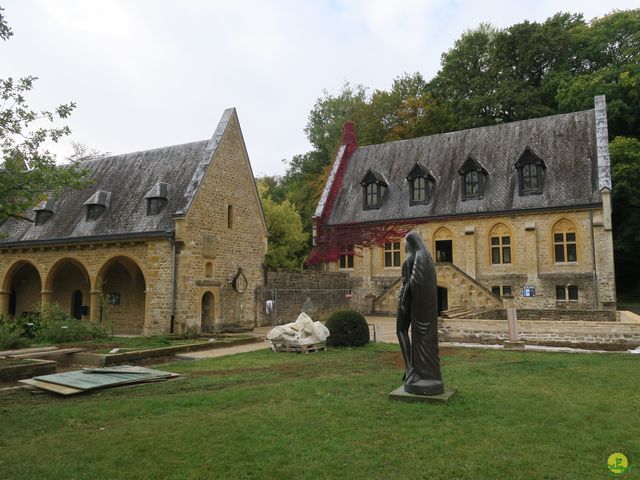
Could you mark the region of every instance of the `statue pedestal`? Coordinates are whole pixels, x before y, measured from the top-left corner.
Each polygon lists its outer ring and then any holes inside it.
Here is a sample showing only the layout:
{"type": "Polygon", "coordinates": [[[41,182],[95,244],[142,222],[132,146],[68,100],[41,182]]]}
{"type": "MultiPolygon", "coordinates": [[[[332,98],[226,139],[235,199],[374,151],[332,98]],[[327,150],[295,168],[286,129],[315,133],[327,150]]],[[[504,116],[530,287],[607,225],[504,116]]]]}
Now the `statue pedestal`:
{"type": "Polygon", "coordinates": [[[389,394],[389,398],[393,400],[398,400],[408,402],[421,402],[442,404],[446,404],[450,398],[451,398],[456,394],[457,390],[452,388],[445,387],[445,392],[438,395],[416,395],[405,392],[404,385],[402,385],[389,394]]]}

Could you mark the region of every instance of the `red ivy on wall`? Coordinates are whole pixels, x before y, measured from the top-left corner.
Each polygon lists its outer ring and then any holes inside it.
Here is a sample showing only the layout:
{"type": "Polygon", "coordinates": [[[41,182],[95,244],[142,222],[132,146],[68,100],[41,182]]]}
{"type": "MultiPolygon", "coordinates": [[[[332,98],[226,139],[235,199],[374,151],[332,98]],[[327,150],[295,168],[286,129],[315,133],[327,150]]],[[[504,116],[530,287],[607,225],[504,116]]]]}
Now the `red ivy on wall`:
{"type": "Polygon", "coordinates": [[[397,241],[407,235],[418,222],[405,222],[401,224],[388,223],[372,224],[356,224],[331,226],[321,225],[317,229],[316,244],[305,263],[306,267],[321,263],[338,261],[339,257],[344,254],[360,254],[354,248],[355,246],[368,247],[379,247],[390,241],[397,241]]]}

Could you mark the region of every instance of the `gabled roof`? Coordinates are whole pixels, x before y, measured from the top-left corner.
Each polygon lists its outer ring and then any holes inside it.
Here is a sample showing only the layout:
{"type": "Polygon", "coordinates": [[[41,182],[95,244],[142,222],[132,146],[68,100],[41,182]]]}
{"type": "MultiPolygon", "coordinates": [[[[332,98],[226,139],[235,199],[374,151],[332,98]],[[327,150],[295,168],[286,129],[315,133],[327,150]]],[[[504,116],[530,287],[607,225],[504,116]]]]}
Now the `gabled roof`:
{"type": "Polygon", "coordinates": [[[528,146],[526,146],[525,149],[520,156],[515,164],[514,164],[516,168],[522,168],[526,164],[532,163],[540,166],[544,169],[546,169],[546,165],[543,159],[542,159],[528,146]]]}
{"type": "Polygon", "coordinates": [[[347,224],[365,222],[394,221],[427,217],[439,217],[592,205],[602,203],[598,188],[598,156],[596,148],[596,129],[594,110],[578,112],[454,132],[357,148],[344,167],[344,173],[330,212],[326,216],[325,224],[347,224]],[[534,196],[519,196],[517,185],[517,171],[514,165],[528,146],[547,166],[544,192],[534,196]],[[471,202],[461,200],[461,178],[457,170],[470,158],[488,173],[484,198],[471,202]],[[436,179],[433,200],[425,205],[410,205],[409,198],[410,183],[405,179],[417,162],[432,172],[436,179]],[[362,189],[357,186],[368,170],[378,171],[387,180],[388,188],[380,209],[364,210],[362,206],[362,189]]]}
{"type": "Polygon", "coordinates": [[[416,162],[411,170],[407,176],[407,180],[411,180],[419,177],[423,177],[428,179],[431,181],[436,181],[429,169],[424,166],[419,162],[416,162]]]}
{"type": "Polygon", "coordinates": [[[365,175],[359,183],[363,186],[372,183],[376,183],[387,187],[388,183],[385,178],[383,174],[373,169],[368,169],[365,175]]]}
{"type": "Polygon", "coordinates": [[[236,113],[234,108],[225,111],[212,139],[108,157],[85,162],[92,182],[87,188],[63,193],[57,204],[57,211],[46,224],[38,226],[31,222],[10,218],[0,226],[0,244],[28,241],[33,243],[99,237],[110,237],[153,234],[168,234],[175,229],[174,215],[186,215],[230,119],[236,113]],[[147,215],[147,194],[168,193],[167,204],[159,215],[147,215]],[[85,204],[106,204],[107,208],[97,220],[87,221],[85,204]],[[162,183],[171,185],[170,191],[162,187],[162,183]]]}
{"type": "Polygon", "coordinates": [[[458,174],[462,175],[466,172],[475,171],[479,173],[483,173],[485,175],[489,174],[488,170],[477,160],[470,154],[458,170],[458,174]]]}

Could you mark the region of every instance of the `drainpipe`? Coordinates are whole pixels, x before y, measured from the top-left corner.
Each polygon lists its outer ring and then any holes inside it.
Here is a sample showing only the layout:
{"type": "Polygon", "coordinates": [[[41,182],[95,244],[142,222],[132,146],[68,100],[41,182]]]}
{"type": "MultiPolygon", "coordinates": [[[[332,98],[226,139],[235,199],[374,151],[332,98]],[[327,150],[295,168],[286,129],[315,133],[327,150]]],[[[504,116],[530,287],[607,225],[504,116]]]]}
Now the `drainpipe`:
{"type": "Polygon", "coordinates": [[[176,309],[177,282],[177,248],[175,238],[175,232],[173,232],[172,239],[172,306],[170,322],[170,333],[173,334],[174,332],[176,309]]]}
{"type": "Polygon", "coordinates": [[[596,256],[595,250],[594,229],[593,216],[593,212],[594,211],[590,210],[590,227],[592,258],[592,279],[594,290],[594,310],[598,309],[599,300],[597,279],[596,256]]]}

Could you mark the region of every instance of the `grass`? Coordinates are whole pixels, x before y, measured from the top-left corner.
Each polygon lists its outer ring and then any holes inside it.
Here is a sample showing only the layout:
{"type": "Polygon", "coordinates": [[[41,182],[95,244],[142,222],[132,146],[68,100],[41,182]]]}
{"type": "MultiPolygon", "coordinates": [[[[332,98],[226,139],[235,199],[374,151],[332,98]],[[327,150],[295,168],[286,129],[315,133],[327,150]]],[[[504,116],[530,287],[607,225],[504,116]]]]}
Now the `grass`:
{"type": "Polygon", "coordinates": [[[89,395],[66,398],[32,395],[19,390],[0,396],[0,477],[15,479],[86,479],[317,478],[544,479],[607,479],[606,459],[612,452],[624,452],[637,470],[618,478],[636,478],[640,465],[638,393],[638,357],[610,353],[588,355],[468,350],[460,349],[442,351],[443,372],[446,383],[460,390],[448,405],[414,404],[391,401],[386,396],[401,383],[398,346],[375,344],[359,349],[332,350],[312,355],[278,354],[265,351],[194,362],[176,363],[157,367],[184,374],[184,380],[108,390],[89,395]]]}

